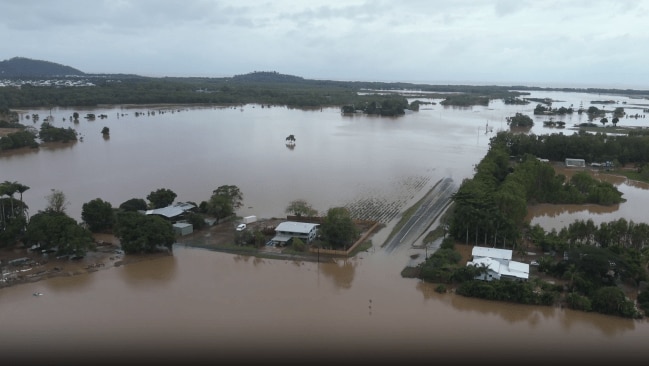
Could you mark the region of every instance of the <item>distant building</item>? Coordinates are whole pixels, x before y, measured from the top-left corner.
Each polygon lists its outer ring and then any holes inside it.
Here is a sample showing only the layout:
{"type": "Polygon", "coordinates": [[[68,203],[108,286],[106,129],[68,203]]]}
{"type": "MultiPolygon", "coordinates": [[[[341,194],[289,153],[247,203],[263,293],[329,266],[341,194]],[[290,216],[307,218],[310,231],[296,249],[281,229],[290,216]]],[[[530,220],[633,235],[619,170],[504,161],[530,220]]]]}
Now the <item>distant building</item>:
{"type": "Polygon", "coordinates": [[[466,266],[485,267],[487,271],[476,277],[476,279],[489,281],[496,280],[507,279],[512,280],[527,281],[529,277],[529,264],[515,261],[512,261],[512,250],[493,248],[475,246],[472,251],[473,260],[468,262],[466,266]]]}
{"type": "Polygon", "coordinates": [[[567,158],[566,157],[565,162],[566,167],[582,167],[582,168],[586,166],[585,161],[584,159],[567,158]]]}

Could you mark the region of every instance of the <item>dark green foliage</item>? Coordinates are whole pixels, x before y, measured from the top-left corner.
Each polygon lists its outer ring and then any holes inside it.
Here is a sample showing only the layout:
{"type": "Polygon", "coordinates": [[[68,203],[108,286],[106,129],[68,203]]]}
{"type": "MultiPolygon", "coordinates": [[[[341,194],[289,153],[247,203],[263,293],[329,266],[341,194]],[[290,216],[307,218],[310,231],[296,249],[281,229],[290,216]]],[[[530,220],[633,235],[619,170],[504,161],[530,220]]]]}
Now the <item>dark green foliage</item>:
{"type": "Polygon", "coordinates": [[[571,108],[561,107],[557,109],[553,109],[548,105],[547,107],[542,105],[543,104],[537,104],[537,105],[534,110],[534,115],[560,115],[571,114],[575,111],[571,108]]]}
{"type": "Polygon", "coordinates": [[[23,130],[14,132],[0,138],[0,151],[5,150],[16,149],[24,147],[30,147],[34,148],[38,147],[38,143],[36,141],[36,134],[30,130],[23,130]]]}
{"type": "Polygon", "coordinates": [[[150,208],[154,209],[166,207],[172,204],[177,196],[176,193],[169,189],[164,188],[160,188],[155,191],[153,191],[146,197],[150,204],[150,208]]]}
{"type": "Polygon", "coordinates": [[[570,135],[556,133],[544,135],[538,135],[515,134],[507,132],[500,132],[492,140],[492,144],[504,144],[509,150],[510,155],[523,157],[526,153],[536,157],[548,159],[552,161],[563,161],[567,158],[582,158],[589,162],[618,161],[622,164],[631,163],[643,163],[649,161],[649,135],[643,134],[641,129],[636,130],[630,130],[628,135],[609,135],[600,133],[592,134],[584,132],[574,133],[570,135]]]}
{"type": "Polygon", "coordinates": [[[638,294],[637,301],[639,306],[645,314],[646,315],[644,316],[649,315],[649,291],[645,290],[646,291],[643,291],[638,294]]]}
{"type": "Polygon", "coordinates": [[[135,212],[126,211],[117,213],[117,226],[116,235],[120,240],[122,249],[127,253],[149,253],[159,251],[162,247],[171,250],[175,239],[175,235],[171,223],[156,215],[146,215],[135,212]]]}
{"type": "Polygon", "coordinates": [[[567,295],[566,300],[568,307],[575,310],[584,311],[588,312],[592,310],[592,307],[590,299],[577,293],[571,293],[567,295]]]}
{"type": "Polygon", "coordinates": [[[119,209],[126,211],[143,211],[147,210],[148,206],[145,200],[140,198],[132,198],[120,204],[119,209]]]}
{"type": "Polygon", "coordinates": [[[83,204],[81,216],[83,221],[87,224],[90,231],[95,232],[101,232],[110,231],[114,225],[115,219],[112,206],[109,202],[104,201],[99,198],[95,199],[83,204]]]}
{"type": "Polygon", "coordinates": [[[237,186],[233,185],[223,185],[214,190],[208,202],[202,202],[199,206],[199,210],[215,217],[218,223],[221,219],[234,215],[236,209],[242,206],[243,194],[237,186]]]}
{"type": "Polygon", "coordinates": [[[516,113],[515,116],[507,118],[507,122],[510,127],[530,127],[534,125],[533,119],[530,117],[524,114],[520,113],[516,113]]]}
{"type": "Polygon", "coordinates": [[[346,208],[340,207],[335,207],[329,209],[323,223],[319,229],[320,232],[326,241],[334,248],[346,248],[350,246],[358,236],[358,232],[351,217],[350,213],[346,208]]]}
{"type": "Polygon", "coordinates": [[[602,287],[596,291],[592,299],[592,309],[597,312],[605,314],[620,316],[628,318],[637,318],[639,315],[636,310],[633,302],[625,296],[624,292],[618,287],[611,286],[607,287],[602,287]]]}
{"type": "Polygon", "coordinates": [[[468,269],[464,266],[458,266],[461,259],[461,254],[452,248],[440,248],[427,258],[424,262],[419,265],[419,278],[427,281],[441,283],[450,283],[454,281],[460,280],[465,277],[461,274],[468,271],[472,272],[466,276],[472,279],[475,275],[475,271],[473,267],[468,269]],[[460,274],[455,274],[456,270],[460,272],[460,274]]]}
{"type": "Polygon", "coordinates": [[[488,106],[490,98],[486,96],[481,95],[467,94],[448,95],[440,104],[446,106],[463,106],[467,107],[475,105],[479,105],[488,106]]]}
{"type": "Polygon", "coordinates": [[[530,282],[512,281],[504,280],[487,282],[485,281],[474,280],[461,283],[456,290],[457,293],[464,296],[481,298],[489,300],[493,300],[536,305],[552,305],[555,298],[555,294],[549,293],[539,293],[534,291],[534,284],[530,282]]]}
{"type": "Polygon", "coordinates": [[[48,211],[43,211],[32,216],[27,227],[24,240],[27,245],[40,245],[42,249],[56,249],[58,254],[71,254],[84,255],[88,250],[92,248],[93,240],[90,231],[82,227],[73,219],[62,212],[48,211]]]}
{"type": "Polygon", "coordinates": [[[188,223],[192,224],[192,226],[194,230],[199,230],[203,228],[207,225],[203,216],[203,215],[197,213],[191,212],[187,212],[185,215],[185,219],[186,219],[188,223]]]}
{"type": "Polygon", "coordinates": [[[41,126],[39,134],[39,138],[44,142],[62,142],[77,141],[77,132],[73,129],[69,127],[67,128],[63,128],[55,127],[48,122],[44,122],[41,126]]]}
{"type": "Polygon", "coordinates": [[[298,200],[291,201],[284,211],[288,214],[291,214],[297,216],[313,216],[317,215],[317,212],[309,203],[302,199],[296,199],[298,200]]]}

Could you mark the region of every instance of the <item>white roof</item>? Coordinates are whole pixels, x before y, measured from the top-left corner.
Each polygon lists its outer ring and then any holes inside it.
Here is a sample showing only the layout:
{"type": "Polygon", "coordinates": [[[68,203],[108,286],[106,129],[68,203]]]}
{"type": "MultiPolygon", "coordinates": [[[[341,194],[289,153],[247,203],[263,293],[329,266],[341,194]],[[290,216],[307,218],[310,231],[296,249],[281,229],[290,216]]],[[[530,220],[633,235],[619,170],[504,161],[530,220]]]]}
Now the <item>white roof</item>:
{"type": "Polygon", "coordinates": [[[298,222],[287,221],[279,224],[276,228],[276,232],[288,232],[293,233],[306,234],[310,233],[313,228],[318,226],[318,224],[298,222]]]}
{"type": "Polygon", "coordinates": [[[156,209],[148,210],[146,211],[146,215],[154,214],[164,216],[170,218],[177,216],[190,209],[195,208],[195,205],[188,203],[182,203],[182,202],[174,205],[156,209]]]}
{"type": "Polygon", "coordinates": [[[475,246],[472,250],[472,255],[475,257],[487,257],[500,259],[511,260],[512,258],[512,250],[485,247],[475,246]]]}
{"type": "Polygon", "coordinates": [[[472,265],[476,267],[481,267],[479,266],[483,265],[488,269],[497,273],[500,273],[502,267],[500,262],[491,258],[485,257],[483,258],[478,258],[471,262],[468,262],[467,265],[472,265]]]}
{"type": "Polygon", "coordinates": [[[174,217],[179,215],[183,213],[185,211],[181,208],[176,206],[167,206],[167,207],[149,210],[146,211],[146,214],[149,215],[154,214],[164,216],[168,218],[174,217]]]}
{"type": "Polygon", "coordinates": [[[504,276],[514,277],[524,279],[529,279],[529,264],[513,261],[509,262],[509,266],[501,263],[497,260],[487,257],[483,258],[479,258],[467,263],[467,266],[471,265],[477,267],[483,265],[489,270],[499,274],[499,275],[504,276]]]}
{"type": "Polygon", "coordinates": [[[515,261],[510,261],[509,264],[509,269],[513,271],[529,274],[529,264],[515,261]]]}

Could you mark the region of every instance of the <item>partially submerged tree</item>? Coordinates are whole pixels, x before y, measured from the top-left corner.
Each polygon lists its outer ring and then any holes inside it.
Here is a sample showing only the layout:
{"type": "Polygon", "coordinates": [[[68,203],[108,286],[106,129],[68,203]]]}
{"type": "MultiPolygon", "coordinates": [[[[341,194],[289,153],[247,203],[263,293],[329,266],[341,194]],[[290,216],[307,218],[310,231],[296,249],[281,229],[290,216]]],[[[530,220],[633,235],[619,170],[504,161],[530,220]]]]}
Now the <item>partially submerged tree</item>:
{"type": "Polygon", "coordinates": [[[51,189],[51,193],[46,197],[48,204],[45,211],[49,211],[57,213],[64,213],[69,203],[67,200],[66,196],[61,190],[51,189]]]}
{"type": "Polygon", "coordinates": [[[285,212],[288,214],[292,214],[299,217],[302,216],[315,216],[318,214],[317,210],[313,209],[311,205],[307,201],[303,199],[298,199],[291,202],[286,208],[285,212]]]}
{"type": "Polygon", "coordinates": [[[83,255],[92,247],[93,241],[90,231],[82,227],[74,220],[61,211],[48,210],[39,212],[32,217],[27,227],[25,235],[25,243],[29,245],[39,245],[41,249],[51,249],[56,250],[57,254],[66,254],[83,255]]]}
{"type": "Polygon", "coordinates": [[[175,236],[172,225],[167,221],[161,217],[156,215],[146,215],[136,212],[121,212],[117,214],[117,226],[116,235],[120,240],[122,249],[127,253],[147,253],[159,251],[164,248],[170,251],[175,240],[175,236]]]}

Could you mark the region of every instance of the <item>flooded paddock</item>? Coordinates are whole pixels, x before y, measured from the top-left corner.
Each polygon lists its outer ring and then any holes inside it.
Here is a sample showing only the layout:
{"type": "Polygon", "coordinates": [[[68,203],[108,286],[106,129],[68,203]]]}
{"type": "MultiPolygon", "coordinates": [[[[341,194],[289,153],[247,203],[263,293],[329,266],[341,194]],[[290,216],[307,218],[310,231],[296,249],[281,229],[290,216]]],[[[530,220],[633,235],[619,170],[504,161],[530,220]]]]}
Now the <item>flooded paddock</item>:
{"type": "MultiPolygon", "coordinates": [[[[177,192],[177,201],[206,201],[215,187],[233,184],[240,188],[245,198],[239,216],[280,217],[291,200],[304,199],[323,214],[330,207],[345,206],[360,216],[385,222],[387,227],[374,236],[373,247],[353,258],[327,263],[263,259],[176,246],[172,256],[100,270],[91,274],[58,278],[0,289],[0,352],[10,360],[112,363],[128,360],[150,363],[232,360],[278,361],[283,363],[373,361],[504,361],[515,357],[520,361],[625,360],[647,355],[645,343],[649,333],[648,323],[573,311],[567,309],[495,303],[435,292],[435,285],[399,276],[411,255],[424,250],[406,247],[387,254],[380,246],[402,211],[414,203],[442,178],[451,177],[456,184],[473,175],[473,168],[487,152],[489,139],[504,125],[504,118],[520,111],[531,111],[535,105],[507,106],[495,101],[487,107],[447,108],[437,105],[397,118],[342,116],[336,108],[305,110],[249,105],[241,107],[110,107],[88,110],[53,108],[54,125],[76,128],[84,141],[0,156],[0,180],[17,181],[31,188],[23,194],[31,215],[46,207],[45,196],[53,189],[64,191],[70,203],[66,212],[79,221],[83,204],[98,197],[116,206],[130,198],[143,198],[160,187],[177,192]],[[106,119],[85,120],[85,113],[106,114],[106,119]],[[75,110],[82,116],[77,124],[68,119],[75,110]],[[104,139],[100,131],[105,126],[110,128],[110,138],[104,139]],[[295,145],[286,146],[286,136],[295,135],[295,145]]],[[[579,217],[608,218],[623,217],[641,222],[647,205],[647,189],[622,180],[618,186],[628,201],[610,208],[540,206],[531,210],[530,219],[548,229],[579,217]]],[[[565,103],[587,103],[586,94],[552,93],[552,97],[565,103]]],[[[551,133],[538,122],[532,132],[551,133]]],[[[40,110],[26,113],[49,114],[49,110],[40,110]]]]}

